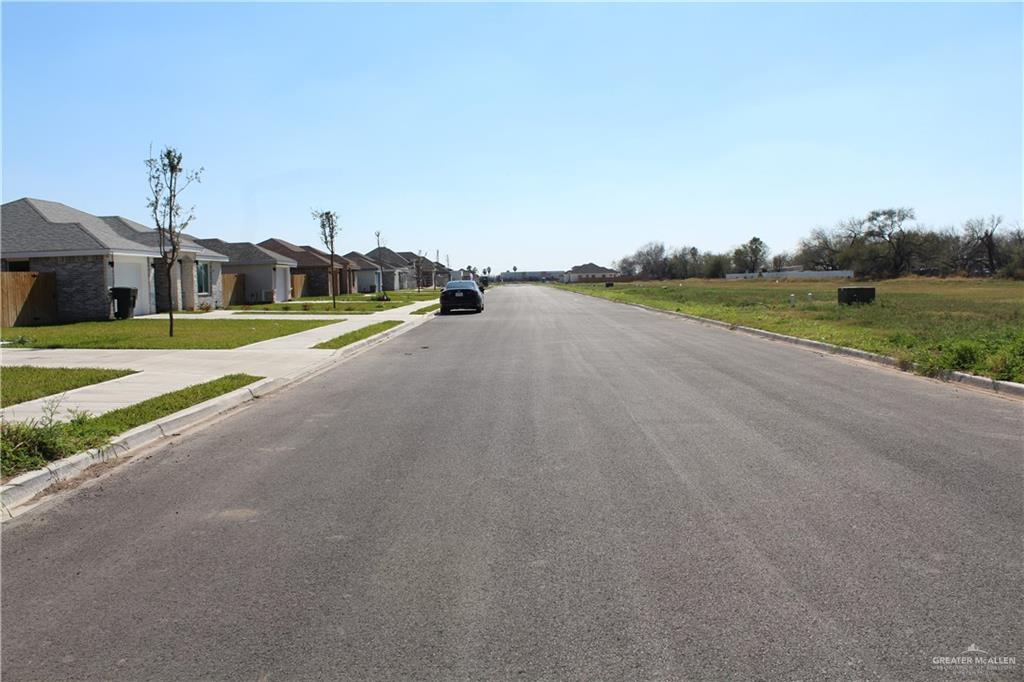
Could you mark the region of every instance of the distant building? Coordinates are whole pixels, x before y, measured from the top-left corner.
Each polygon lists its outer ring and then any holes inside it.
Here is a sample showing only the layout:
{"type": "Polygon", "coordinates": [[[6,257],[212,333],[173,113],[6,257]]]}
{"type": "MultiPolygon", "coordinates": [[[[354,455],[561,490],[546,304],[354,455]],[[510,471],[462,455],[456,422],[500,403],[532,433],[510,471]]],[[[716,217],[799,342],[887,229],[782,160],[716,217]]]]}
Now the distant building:
{"type": "Polygon", "coordinates": [[[575,266],[565,273],[564,280],[571,283],[576,282],[601,281],[605,281],[619,276],[619,272],[615,270],[591,263],[575,266]]]}

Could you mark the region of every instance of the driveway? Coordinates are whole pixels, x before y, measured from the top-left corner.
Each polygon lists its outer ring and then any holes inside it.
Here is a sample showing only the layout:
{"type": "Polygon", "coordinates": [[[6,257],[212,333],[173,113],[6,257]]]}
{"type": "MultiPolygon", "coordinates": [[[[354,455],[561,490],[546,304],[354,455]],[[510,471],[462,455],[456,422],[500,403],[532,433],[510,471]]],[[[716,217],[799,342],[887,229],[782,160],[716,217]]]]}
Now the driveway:
{"type": "Polygon", "coordinates": [[[1022,671],[1022,403],[630,307],[540,287],[503,285],[488,292],[485,314],[442,316],[300,385],[113,470],[110,475],[4,524],[4,634],[2,660],[5,679],[653,679],[1020,679],[1022,671]],[[1015,666],[965,672],[936,668],[973,644],[995,656],[1016,656],[1015,666]]]}

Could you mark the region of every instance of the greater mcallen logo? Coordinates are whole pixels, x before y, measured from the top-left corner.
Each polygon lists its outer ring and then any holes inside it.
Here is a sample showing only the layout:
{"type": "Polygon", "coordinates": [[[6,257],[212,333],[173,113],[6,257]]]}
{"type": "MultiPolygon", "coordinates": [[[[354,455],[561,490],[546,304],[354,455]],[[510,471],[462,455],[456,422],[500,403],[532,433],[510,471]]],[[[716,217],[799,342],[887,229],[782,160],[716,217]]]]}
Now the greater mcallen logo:
{"type": "Polygon", "coordinates": [[[960,670],[981,669],[998,671],[1005,670],[1016,666],[1016,657],[1010,656],[1000,656],[994,655],[972,643],[966,649],[955,656],[937,656],[932,658],[933,667],[942,670],[960,670]]]}

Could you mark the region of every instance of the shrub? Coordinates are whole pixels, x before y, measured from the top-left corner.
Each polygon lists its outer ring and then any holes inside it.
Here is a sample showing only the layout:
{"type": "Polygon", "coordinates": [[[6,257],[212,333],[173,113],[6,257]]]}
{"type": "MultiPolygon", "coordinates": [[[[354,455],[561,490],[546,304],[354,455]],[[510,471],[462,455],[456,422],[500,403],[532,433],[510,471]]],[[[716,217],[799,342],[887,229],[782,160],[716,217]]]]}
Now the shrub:
{"type": "Polygon", "coordinates": [[[950,347],[944,350],[940,358],[940,365],[942,369],[951,370],[966,370],[972,368],[985,353],[978,342],[967,340],[960,340],[954,342],[950,347]]]}
{"type": "Polygon", "coordinates": [[[5,476],[41,467],[51,462],[81,451],[105,445],[112,435],[97,427],[95,421],[84,412],[74,412],[68,422],[56,421],[55,416],[60,401],[53,401],[48,404],[46,413],[42,418],[21,422],[0,421],[0,469],[5,476]]]}
{"type": "Polygon", "coordinates": [[[202,312],[208,312],[212,310],[212,304],[208,301],[204,301],[199,304],[198,309],[202,312]]]}

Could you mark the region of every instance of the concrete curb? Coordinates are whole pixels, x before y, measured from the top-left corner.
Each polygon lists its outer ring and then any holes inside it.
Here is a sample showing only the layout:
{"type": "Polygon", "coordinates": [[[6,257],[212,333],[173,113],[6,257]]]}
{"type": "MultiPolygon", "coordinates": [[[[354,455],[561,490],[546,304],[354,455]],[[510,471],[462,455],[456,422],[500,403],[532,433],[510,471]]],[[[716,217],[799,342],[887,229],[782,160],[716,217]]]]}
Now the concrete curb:
{"type": "MultiPolygon", "coordinates": [[[[623,302],[565,289],[559,289],[569,293],[634,307],[648,311],[686,319],[708,325],[727,329],[831,354],[851,357],[912,373],[918,366],[913,363],[902,363],[894,358],[861,350],[813,340],[796,337],[679,312],[662,309],[638,303],[623,302]]],[[[987,378],[956,371],[949,371],[937,376],[931,377],[945,382],[956,383],[991,391],[1000,395],[1024,398],[1024,384],[987,378]]]]}
{"type": "Polygon", "coordinates": [[[116,437],[106,446],[85,451],[57,461],[43,468],[21,474],[0,486],[0,518],[8,519],[18,514],[18,507],[53,485],[67,480],[96,464],[127,456],[134,450],[172,436],[254,400],[268,396],[287,387],[296,385],[328,370],[353,356],[388,340],[426,322],[433,315],[424,315],[418,320],[411,320],[391,329],[336,350],[323,362],[293,375],[273,379],[267,378],[135,428],[116,437]]]}

